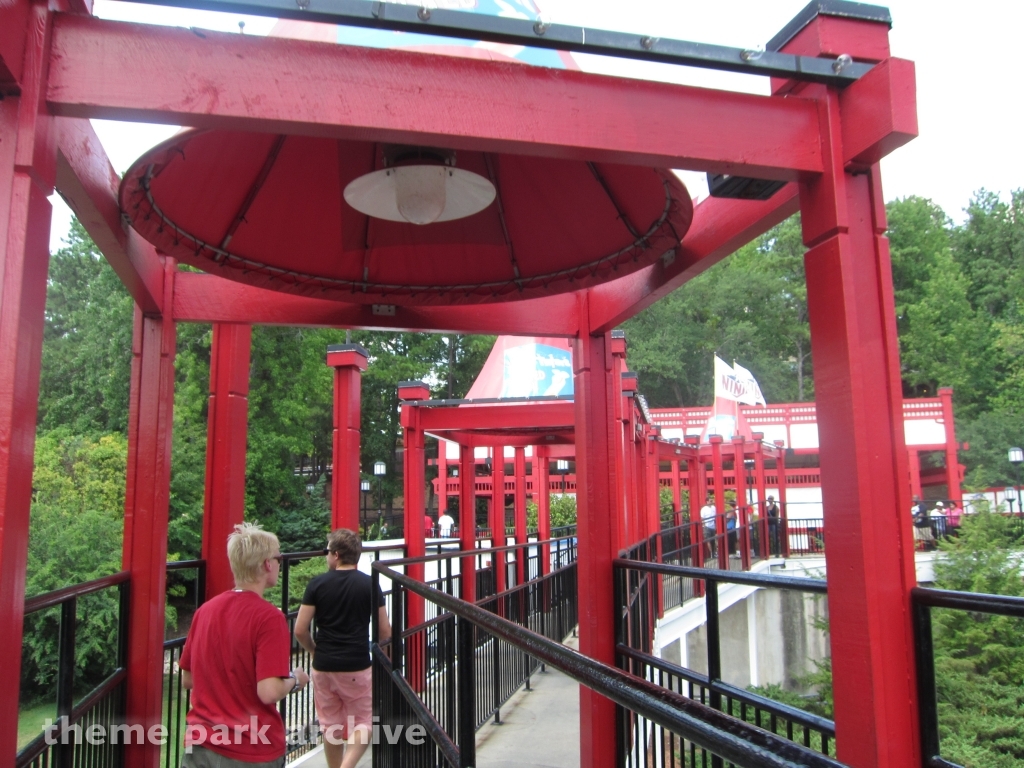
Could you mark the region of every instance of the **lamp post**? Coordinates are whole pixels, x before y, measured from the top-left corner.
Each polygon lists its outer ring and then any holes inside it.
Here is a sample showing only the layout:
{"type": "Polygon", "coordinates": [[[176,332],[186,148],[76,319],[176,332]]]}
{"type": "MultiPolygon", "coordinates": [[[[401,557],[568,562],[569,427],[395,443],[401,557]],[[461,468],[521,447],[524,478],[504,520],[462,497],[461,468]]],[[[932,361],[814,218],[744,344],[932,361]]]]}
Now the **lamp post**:
{"type": "Polygon", "coordinates": [[[751,459],[744,459],[744,466],[746,474],[747,506],[752,508],[753,504],[753,495],[754,491],[753,484],[753,470],[755,466],[755,460],[751,459]]]}
{"type": "Polygon", "coordinates": [[[1024,451],[1019,447],[1011,447],[1008,452],[1008,459],[1010,463],[1014,465],[1016,478],[1016,485],[1015,485],[1018,507],[1018,514],[1022,514],[1021,497],[1021,488],[1020,467],[1022,462],[1024,462],[1024,451]]]}
{"type": "Polygon", "coordinates": [[[370,491],[372,486],[370,480],[362,480],[360,484],[361,496],[362,496],[361,513],[361,522],[363,531],[366,532],[366,521],[365,519],[367,503],[367,495],[370,491]]]}
{"type": "Polygon", "coordinates": [[[382,481],[383,476],[386,474],[386,464],[382,461],[378,461],[374,463],[373,471],[378,481],[378,491],[377,495],[378,507],[378,522],[380,522],[382,515],[382,499],[381,495],[382,481]]]}

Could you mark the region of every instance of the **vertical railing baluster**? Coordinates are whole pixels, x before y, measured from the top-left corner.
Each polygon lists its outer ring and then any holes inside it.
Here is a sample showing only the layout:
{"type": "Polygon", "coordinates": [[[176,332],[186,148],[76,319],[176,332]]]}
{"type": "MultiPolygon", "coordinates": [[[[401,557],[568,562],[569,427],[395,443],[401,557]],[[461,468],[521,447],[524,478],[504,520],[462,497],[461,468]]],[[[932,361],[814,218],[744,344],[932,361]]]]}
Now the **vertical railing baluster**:
{"type": "MultiPolygon", "coordinates": [[[[75,663],[75,631],[77,608],[77,598],[73,597],[62,602],[58,644],[57,711],[57,722],[64,721],[69,727],[73,704],[73,694],[75,663]]],[[[72,768],[75,746],[73,735],[69,733],[67,742],[62,742],[57,749],[56,768],[72,768]]]]}
{"type": "Polygon", "coordinates": [[[459,618],[457,622],[458,696],[458,744],[460,751],[460,768],[471,768],[476,765],[475,744],[475,708],[474,704],[475,682],[475,655],[474,626],[469,621],[459,618]]]}

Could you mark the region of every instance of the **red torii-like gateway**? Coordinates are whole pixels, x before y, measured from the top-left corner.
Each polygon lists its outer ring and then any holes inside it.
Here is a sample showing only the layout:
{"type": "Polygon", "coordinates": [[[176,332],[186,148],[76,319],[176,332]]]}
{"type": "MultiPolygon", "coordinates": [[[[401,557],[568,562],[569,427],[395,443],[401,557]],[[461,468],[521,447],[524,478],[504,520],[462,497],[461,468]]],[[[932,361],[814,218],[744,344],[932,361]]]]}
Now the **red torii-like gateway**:
{"type": "MultiPolygon", "coordinates": [[[[607,664],[615,662],[611,589],[623,471],[615,446],[618,379],[611,330],[799,209],[802,220],[819,423],[822,484],[829,530],[829,603],[839,759],[856,767],[920,765],[909,591],[915,582],[897,338],[879,159],[917,135],[914,64],[890,56],[887,14],[865,5],[815,1],[763,54],[727,50],[712,66],[773,74],[770,97],[473,60],[109,22],[92,17],[89,0],[11,1],[0,8],[0,425],[0,623],[14,640],[0,657],[0,673],[14,688],[19,677],[32,468],[51,211],[47,198],[57,187],[136,300],[123,563],[131,575],[127,716],[133,723],[160,721],[166,542],[176,323],[214,322],[209,465],[204,550],[215,563],[217,542],[241,513],[249,327],[253,323],[558,336],[573,339],[579,519],[580,651],[607,664]],[[209,274],[178,271],[175,255],[160,252],[122,219],[118,181],[87,118],[162,122],[210,129],[426,145],[560,161],[687,169],[786,183],[767,200],[711,198],[695,207],[691,229],[676,246],[632,266],[517,302],[515,292],[490,303],[463,303],[454,296],[423,303],[398,298],[383,312],[359,296],[322,298],[209,274]]],[[[610,701],[581,687],[581,765],[613,765],[616,709],[610,701]]],[[[12,690],[0,700],[1,768],[13,767],[18,696],[12,690]]],[[[129,768],[157,768],[159,747],[131,746],[125,754],[129,768]]],[[[641,38],[630,55],[661,55],[655,38],[641,38]]],[[[225,587],[213,565],[209,590],[225,587]]]]}

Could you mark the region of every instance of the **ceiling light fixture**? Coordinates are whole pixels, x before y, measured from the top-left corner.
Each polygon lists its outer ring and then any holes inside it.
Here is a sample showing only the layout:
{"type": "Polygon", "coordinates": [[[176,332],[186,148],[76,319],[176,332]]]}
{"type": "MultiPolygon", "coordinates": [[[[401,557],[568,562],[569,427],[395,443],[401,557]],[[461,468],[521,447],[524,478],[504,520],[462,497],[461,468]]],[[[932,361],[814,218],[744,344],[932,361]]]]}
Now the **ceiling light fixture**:
{"type": "Polygon", "coordinates": [[[455,151],[435,148],[389,145],[384,147],[384,168],[356,178],[345,187],[344,196],[347,203],[357,210],[371,217],[420,225],[463,218],[477,213],[491,204],[496,194],[493,183],[478,174],[455,167],[455,151]]]}

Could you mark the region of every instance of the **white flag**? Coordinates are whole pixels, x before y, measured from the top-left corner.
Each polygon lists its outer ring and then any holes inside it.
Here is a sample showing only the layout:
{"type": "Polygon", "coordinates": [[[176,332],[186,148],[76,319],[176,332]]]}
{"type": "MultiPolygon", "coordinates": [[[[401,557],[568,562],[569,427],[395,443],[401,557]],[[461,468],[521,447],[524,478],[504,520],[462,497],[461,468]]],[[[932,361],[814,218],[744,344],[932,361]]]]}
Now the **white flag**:
{"type": "Polygon", "coordinates": [[[741,392],[737,398],[741,404],[756,405],[766,405],[766,401],[756,381],[750,371],[734,362],[733,368],[736,379],[741,388],[741,392]]]}
{"type": "Polygon", "coordinates": [[[716,399],[723,399],[733,401],[738,401],[742,393],[740,385],[735,372],[731,366],[716,355],[714,359],[714,374],[715,378],[714,393],[716,399]]]}

